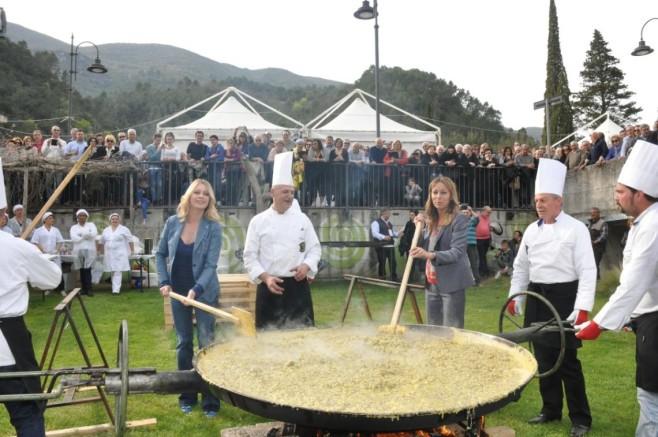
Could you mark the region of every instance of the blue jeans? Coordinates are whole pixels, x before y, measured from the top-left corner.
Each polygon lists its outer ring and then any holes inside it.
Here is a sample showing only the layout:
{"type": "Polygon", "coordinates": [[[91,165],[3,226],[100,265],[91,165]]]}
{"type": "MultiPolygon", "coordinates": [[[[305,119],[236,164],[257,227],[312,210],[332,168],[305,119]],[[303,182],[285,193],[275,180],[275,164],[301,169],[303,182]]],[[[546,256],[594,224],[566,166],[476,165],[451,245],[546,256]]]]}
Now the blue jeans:
{"type": "MultiPolygon", "coordinates": [[[[39,402],[33,401],[24,401],[20,402],[5,402],[4,404],[9,414],[11,424],[14,426],[18,437],[41,437],[45,436],[45,427],[43,413],[43,409],[39,402]]],[[[15,378],[9,379],[2,379],[0,385],[0,395],[19,394],[27,393],[25,384],[21,379],[15,378]]],[[[11,372],[17,370],[15,365],[9,366],[0,366],[0,372],[11,372]]]]}
{"type": "MultiPolygon", "coordinates": [[[[177,344],[176,346],[178,370],[189,370],[193,368],[194,338],[192,317],[194,312],[196,317],[197,339],[199,348],[203,348],[209,345],[214,341],[215,327],[215,317],[201,310],[194,311],[192,307],[188,307],[177,301],[173,300],[171,302],[173,318],[177,337],[177,344]]],[[[204,411],[218,411],[220,405],[218,399],[209,394],[202,394],[202,407],[204,411]]],[[[179,397],[179,404],[193,405],[197,403],[197,393],[192,392],[190,393],[182,393],[179,397]]]]}
{"type": "Polygon", "coordinates": [[[637,398],[640,408],[640,414],[636,430],[635,437],[654,437],[658,435],[658,393],[650,392],[637,387],[637,398]]]}
{"type": "Polygon", "coordinates": [[[155,204],[162,202],[163,184],[163,179],[162,168],[154,167],[150,166],[148,170],[149,174],[149,182],[150,188],[151,202],[155,204]]]}

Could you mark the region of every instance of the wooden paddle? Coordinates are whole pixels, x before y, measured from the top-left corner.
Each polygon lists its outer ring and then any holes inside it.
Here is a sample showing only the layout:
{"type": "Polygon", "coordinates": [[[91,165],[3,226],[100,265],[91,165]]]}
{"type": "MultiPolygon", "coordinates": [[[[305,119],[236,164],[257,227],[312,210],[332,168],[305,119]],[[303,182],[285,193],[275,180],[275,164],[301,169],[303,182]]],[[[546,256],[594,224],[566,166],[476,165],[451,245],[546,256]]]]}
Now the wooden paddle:
{"type": "MultiPolygon", "coordinates": [[[[380,326],[379,330],[383,332],[397,333],[395,332],[404,333],[405,329],[404,327],[399,325],[400,316],[407,289],[408,282],[412,266],[414,261],[414,257],[408,256],[405,268],[399,290],[393,314],[389,325],[380,326]]],[[[414,234],[411,245],[410,250],[416,247],[422,231],[423,225],[420,221],[416,225],[414,234]]]]}
{"type": "Polygon", "coordinates": [[[249,312],[243,309],[235,307],[231,307],[231,312],[225,311],[186,297],[174,292],[169,293],[170,298],[174,299],[182,303],[204,311],[217,317],[231,322],[235,324],[243,335],[254,337],[256,335],[255,322],[253,315],[249,312]]]}

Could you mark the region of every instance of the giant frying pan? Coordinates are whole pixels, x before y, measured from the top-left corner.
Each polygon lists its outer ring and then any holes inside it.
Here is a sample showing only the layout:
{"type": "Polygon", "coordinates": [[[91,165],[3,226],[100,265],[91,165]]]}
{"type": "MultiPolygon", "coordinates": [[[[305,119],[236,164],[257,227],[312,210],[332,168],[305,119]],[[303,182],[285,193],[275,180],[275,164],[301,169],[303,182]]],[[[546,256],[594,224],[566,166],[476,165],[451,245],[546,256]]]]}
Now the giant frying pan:
{"type": "MultiPolygon", "coordinates": [[[[512,385],[484,400],[479,400],[471,404],[462,401],[469,398],[471,388],[463,387],[464,399],[460,398],[460,407],[440,410],[408,411],[404,414],[391,414],[375,412],[370,408],[366,411],[341,412],[330,407],[319,409],[300,403],[294,405],[269,399],[267,395],[255,395],[247,391],[236,390],[229,381],[225,384],[217,383],[221,378],[217,371],[221,373],[222,369],[213,368],[213,348],[221,348],[224,343],[217,343],[198,352],[195,358],[195,370],[209,385],[212,391],[220,398],[239,408],[257,415],[306,427],[334,431],[395,432],[418,429],[427,429],[442,425],[470,419],[491,413],[518,399],[523,389],[533,377],[537,369],[535,360],[527,350],[511,342],[501,338],[482,333],[432,325],[407,325],[407,333],[401,338],[406,338],[414,333],[440,337],[445,339],[470,338],[474,343],[497,347],[520,357],[521,368],[512,369],[515,373],[516,377],[512,385]]],[[[313,384],[315,378],[305,381],[295,380],[291,391],[303,384],[313,384]]],[[[261,342],[267,340],[266,333],[251,341],[261,342]]],[[[436,372],[442,372],[442,363],[436,362],[436,372]]],[[[329,404],[340,403],[341,399],[329,399],[329,404]]],[[[257,355],[259,348],[252,347],[250,352],[257,355]]],[[[358,361],[360,352],[356,350],[353,359],[358,361]]],[[[495,384],[496,380],[489,380],[488,384],[495,384]]],[[[262,371],[268,372],[266,363],[262,371]]],[[[423,394],[420,386],[418,396],[423,394]]],[[[254,370],[244,368],[245,372],[254,370]]],[[[317,332],[326,330],[313,330],[317,332]]]]}

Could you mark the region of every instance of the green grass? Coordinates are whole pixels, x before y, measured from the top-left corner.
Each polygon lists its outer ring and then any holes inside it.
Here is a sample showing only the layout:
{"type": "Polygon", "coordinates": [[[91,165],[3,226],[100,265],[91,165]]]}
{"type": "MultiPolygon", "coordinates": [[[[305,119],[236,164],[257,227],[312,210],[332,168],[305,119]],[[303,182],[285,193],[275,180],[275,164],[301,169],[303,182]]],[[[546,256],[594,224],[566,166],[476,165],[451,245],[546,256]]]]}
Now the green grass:
{"type": "MultiPolygon", "coordinates": [[[[110,365],[114,365],[120,319],[129,320],[130,367],[153,367],[161,371],[175,370],[175,334],[164,330],[162,300],[154,289],[142,293],[128,291],[115,298],[106,290],[97,292],[95,297],[84,299],[110,365]]],[[[634,335],[627,333],[605,333],[598,341],[586,343],[579,353],[584,368],[588,394],[594,421],[591,436],[624,436],[633,435],[638,413],[635,398],[634,375],[634,335]]],[[[213,420],[206,419],[198,408],[187,418],[178,411],[176,395],[130,395],[127,417],[132,420],[154,417],[158,419],[158,426],[132,430],[130,435],[181,436],[217,436],[222,428],[254,423],[265,420],[224,404],[219,416],[213,420]]],[[[527,425],[526,420],[538,413],[541,406],[536,380],[524,390],[520,400],[487,417],[487,426],[505,425],[514,428],[519,436],[563,436],[568,434],[569,422],[565,405],[563,422],[540,426],[527,425]]],[[[496,333],[499,310],[505,299],[508,282],[486,282],[482,287],[470,289],[467,293],[466,329],[496,333]]],[[[329,326],[337,324],[345,297],[346,283],[342,282],[314,283],[313,290],[316,319],[319,326],[329,326]]],[[[108,422],[100,403],[46,410],[47,430],[104,423],[108,422]]],[[[31,299],[27,320],[33,335],[38,356],[42,351],[59,297],[51,296],[42,301],[40,295],[34,294],[31,299]]],[[[370,307],[376,324],[385,324],[390,318],[395,299],[395,291],[368,287],[367,292],[370,307]]],[[[84,362],[76,347],[70,328],[66,328],[55,367],[83,366],[84,362]]],[[[347,316],[347,323],[364,323],[366,318],[357,292],[347,316]]],[[[0,435],[11,435],[13,430],[3,409],[0,415],[0,435]]],[[[403,323],[415,323],[408,301],[403,316],[403,323]]],[[[597,310],[607,299],[608,295],[601,292],[597,298],[597,310]]],[[[83,331],[82,315],[78,310],[75,314],[78,328],[83,331]]],[[[93,364],[101,364],[98,353],[90,353],[93,364]]],[[[85,343],[91,351],[92,341],[88,333],[84,335],[85,343]]],[[[421,307],[424,299],[419,295],[421,307]]]]}

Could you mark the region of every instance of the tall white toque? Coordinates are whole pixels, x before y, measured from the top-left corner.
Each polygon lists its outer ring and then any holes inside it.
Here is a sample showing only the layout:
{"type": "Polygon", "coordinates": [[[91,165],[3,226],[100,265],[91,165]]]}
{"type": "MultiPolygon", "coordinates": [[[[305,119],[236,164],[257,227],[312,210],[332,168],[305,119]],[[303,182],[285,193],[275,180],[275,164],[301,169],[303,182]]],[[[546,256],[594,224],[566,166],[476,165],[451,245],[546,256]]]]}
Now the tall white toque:
{"type": "Polygon", "coordinates": [[[652,197],[658,197],[658,146],[642,140],[637,140],[620,173],[618,179],[618,183],[642,192],[652,197]]]}
{"type": "Polygon", "coordinates": [[[562,197],[563,193],[567,170],[566,166],[557,160],[542,158],[540,158],[535,183],[535,194],[553,194],[562,197]]]}
{"type": "Polygon", "coordinates": [[[286,152],[275,155],[273,167],[272,187],[280,185],[294,186],[292,172],[293,152],[286,152]]]}

